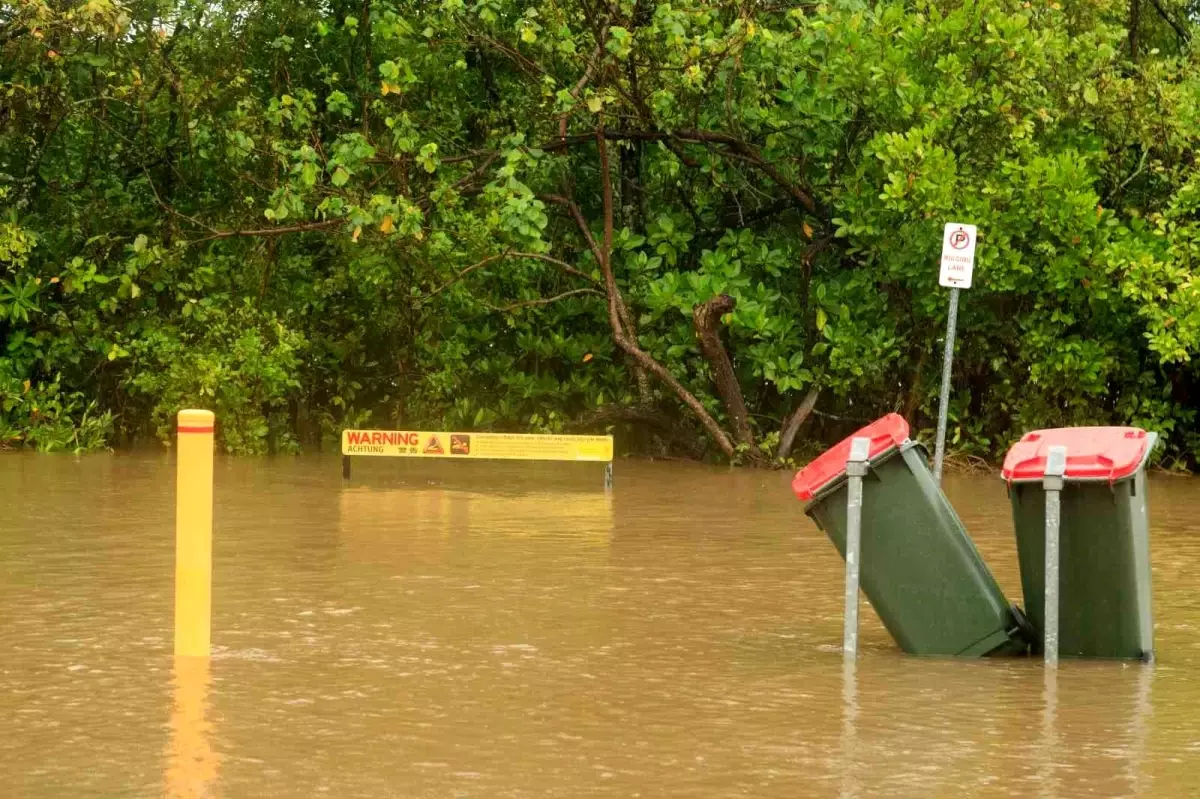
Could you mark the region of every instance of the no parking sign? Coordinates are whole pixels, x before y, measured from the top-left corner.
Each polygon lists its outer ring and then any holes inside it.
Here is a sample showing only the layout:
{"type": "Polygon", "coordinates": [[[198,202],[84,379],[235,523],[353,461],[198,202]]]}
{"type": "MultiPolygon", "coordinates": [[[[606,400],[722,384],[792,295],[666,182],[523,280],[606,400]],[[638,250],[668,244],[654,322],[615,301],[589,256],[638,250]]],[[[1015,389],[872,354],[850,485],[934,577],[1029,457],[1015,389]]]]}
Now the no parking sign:
{"type": "Polygon", "coordinates": [[[945,287],[962,289],[971,287],[977,234],[976,226],[958,223],[946,223],[944,230],[939,284],[945,287]]]}

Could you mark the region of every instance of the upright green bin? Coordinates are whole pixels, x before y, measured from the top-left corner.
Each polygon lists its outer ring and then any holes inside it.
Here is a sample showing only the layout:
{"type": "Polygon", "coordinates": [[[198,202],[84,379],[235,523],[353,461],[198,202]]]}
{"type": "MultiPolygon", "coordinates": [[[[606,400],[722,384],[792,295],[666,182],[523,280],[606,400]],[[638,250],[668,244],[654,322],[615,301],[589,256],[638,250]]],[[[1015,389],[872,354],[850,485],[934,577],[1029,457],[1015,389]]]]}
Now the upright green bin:
{"type": "Polygon", "coordinates": [[[1009,486],[1025,606],[1040,646],[1044,620],[1045,492],[1041,483],[1050,446],[1064,446],[1068,453],[1060,500],[1059,654],[1063,657],[1146,659],[1153,658],[1153,631],[1145,466],[1157,435],[1132,427],[1086,427],[1041,430],[1028,433],[1008,451],[1001,474],[1009,486]]]}
{"type": "Polygon", "coordinates": [[[1020,611],[1009,604],[964,529],[958,517],[932,476],[923,448],[908,439],[909,427],[901,416],[893,413],[863,428],[818,457],[797,474],[792,485],[797,496],[807,503],[805,509],[845,558],[847,486],[845,466],[853,437],[870,438],[869,473],[863,480],[860,585],[886,628],[904,651],[912,654],[974,656],[1027,650],[1020,611]]]}

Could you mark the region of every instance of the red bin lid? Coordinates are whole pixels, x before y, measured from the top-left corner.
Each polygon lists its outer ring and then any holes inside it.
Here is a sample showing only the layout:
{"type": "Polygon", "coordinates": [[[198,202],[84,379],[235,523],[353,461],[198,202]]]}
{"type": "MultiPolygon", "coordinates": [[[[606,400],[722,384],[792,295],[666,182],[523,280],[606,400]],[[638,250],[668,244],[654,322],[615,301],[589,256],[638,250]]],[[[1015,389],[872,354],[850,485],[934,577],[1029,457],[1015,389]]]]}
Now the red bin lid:
{"type": "Polygon", "coordinates": [[[1103,479],[1112,482],[1132,475],[1140,468],[1146,457],[1151,438],[1146,431],[1131,427],[1076,427],[1041,430],[1028,433],[1007,452],[1002,469],[1002,476],[1008,482],[1041,480],[1044,474],[1048,452],[1051,446],[1063,446],[1067,448],[1065,479],[1103,479]]]}
{"type": "Polygon", "coordinates": [[[799,499],[808,502],[823,488],[844,474],[853,438],[864,437],[871,439],[869,459],[874,459],[888,450],[898,446],[909,438],[909,425],[901,415],[891,413],[860,429],[820,455],[797,473],[792,483],[793,490],[799,499]]]}

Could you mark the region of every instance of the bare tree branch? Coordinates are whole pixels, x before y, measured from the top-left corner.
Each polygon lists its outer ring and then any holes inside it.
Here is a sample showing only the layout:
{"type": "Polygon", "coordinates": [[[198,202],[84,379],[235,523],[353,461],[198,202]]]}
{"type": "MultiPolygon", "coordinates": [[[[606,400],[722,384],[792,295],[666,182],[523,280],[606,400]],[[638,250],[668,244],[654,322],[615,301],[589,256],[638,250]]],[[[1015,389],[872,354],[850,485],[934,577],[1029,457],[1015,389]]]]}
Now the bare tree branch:
{"type": "MultiPolygon", "coordinates": [[[[609,258],[611,251],[613,228],[613,198],[607,146],[602,128],[595,133],[600,155],[604,216],[604,237],[605,247],[601,251],[600,264],[608,294],[609,318],[615,343],[639,364],[666,384],[695,415],[725,455],[731,458],[735,456],[735,449],[728,436],[699,400],[678,381],[665,367],[639,347],[635,341],[630,339],[622,327],[619,310],[619,293],[609,258]]],[[[582,223],[586,233],[586,223],[576,206],[577,222],[582,223]]]]}
{"type": "MultiPolygon", "coordinates": [[[[601,129],[600,133],[608,140],[626,140],[659,141],[666,143],[685,163],[692,165],[696,163],[670,146],[677,142],[721,145],[725,150],[725,154],[750,164],[765,174],[809,212],[815,215],[818,211],[817,204],[810,194],[785,176],[772,164],[763,157],[756,146],[733,135],[715,131],[688,129],[673,131],[643,131],[616,129],[601,129]]],[[[543,144],[538,148],[547,151],[555,151],[596,139],[594,134],[559,138],[543,144]]]]}
{"type": "Polygon", "coordinates": [[[514,252],[507,256],[513,258],[527,258],[539,260],[555,265],[564,273],[584,279],[597,286],[602,285],[600,281],[588,274],[559,259],[540,253],[514,252]]]}
{"type": "Polygon", "coordinates": [[[573,296],[590,295],[605,298],[605,293],[589,288],[582,288],[563,292],[554,296],[512,303],[504,306],[496,306],[485,303],[490,309],[501,312],[508,312],[520,308],[544,306],[573,296]]]}
{"type": "Polygon", "coordinates": [[[453,285],[459,282],[467,275],[476,270],[505,257],[508,253],[502,253],[487,257],[476,263],[460,270],[456,273],[455,277],[440,286],[425,296],[422,300],[422,304],[429,302],[432,298],[453,285]]]}
{"type": "MultiPolygon", "coordinates": [[[[603,53],[603,41],[599,41],[589,60],[583,75],[569,93],[572,98],[577,100],[581,92],[592,78],[603,53]]],[[[574,111],[568,111],[561,116],[559,121],[560,137],[566,139],[568,120],[574,111]]]]}
{"type": "MultiPolygon", "coordinates": [[[[422,303],[427,303],[435,296],[460,281],[470,273],[487,265],[503,259],[515,259],[526,258],[542,261],[553,265],[566,274],[583,279],[596,286],[601,286],[600,282],[590,275],[577,269],[564,261],[545,254],[537,253],[507,251],[487,257],[476,263],[462,269],[450,280],[429,293],[422,299],[422,303]]],[[[494,306],[487,306],[497,310],[505,310],[494,306]]]]}
{"type": "Polygon", "coordinates": [[[325,229],[344,223],[344,219],[339,218],[317,222],[274,228],[247,230],[219,231],[207,237],[186,242],[189,246],[219,239],[242,237],[260,237],[281,235],[325,229]]]}
{"type": "Polygon", "coordinates": [[[210,226],[191,216],[182,213],[162,199],[147,168],[143,166],[143,171],[157,203],[166,211],[171,214],[186,220],[197,226],[205,229],[218,236],[223,232],[210,226]]]}
{"type": "Polygon", "coordinates": [[[815,387],[809,390],[795,411],[785,421],[782,427],[776,457],[782,460],[791,454],[798,431],[807,419],[814,411],[819,394],[819,389],[815,387]]]}
{"type": "Polygon", "coordinates": [[[564,205],[576,223],[598,264],[602,264],[603,258],[600,249],[593,236],[586,219],[577,205],[570,199],[562,195],[545,194],[538,197],[544,201],[564,205]]]}
{"type": "Polygon", "coordinates": [[[1149,0],[1161,17],[1170,25],[1175,32],[1180,44],[1185,44],[1189,42],[1191,38],[1191,32],[1177,21],[1173,16],[1168,13],[1159,0],[1149,0]]]}

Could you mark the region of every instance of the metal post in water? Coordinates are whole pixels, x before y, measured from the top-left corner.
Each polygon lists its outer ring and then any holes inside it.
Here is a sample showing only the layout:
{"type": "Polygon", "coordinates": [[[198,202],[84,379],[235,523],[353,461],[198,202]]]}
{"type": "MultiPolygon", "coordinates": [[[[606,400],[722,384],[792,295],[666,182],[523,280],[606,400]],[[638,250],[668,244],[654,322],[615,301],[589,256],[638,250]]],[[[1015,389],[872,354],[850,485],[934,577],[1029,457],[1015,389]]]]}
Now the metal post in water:
{"type": "Polygon", "coordinates": [[[1051,446],[1048,453],[1043,481],[1045,497],[1044,632],[1044,663],[1048,666],[1057,666],[1059,653],[1060,540],[1060,529],[1061,513],[1060,496],[1063,486],[1067,455],[1067,448],[1063,446],[1051,446]]]}
{"type": "Polygon", "coordinates": [[[611,491],[613,487],[613,465],[611,461],[605,464],[604,485],[606,491],[611,491]]]}
{"type": "Polygon", "coordinates": [[[345,480],[349,480],[351,476],[351,459],[349,455],[342,455],[342,478],[345,480]]]}
{"type": "Polygon", "coordinates": [[[843,647],[844,657],[849,660],[856,659],[858,625],[859,581],[861,541],[862,481],[868,470],[870,438],[857,437],[852,439],[846,470],[848,478],[845,597],[843,647]]]}
{"type": "Polygon", "coordinates": [[[950,288],[950,301],[939,403],[939,413],[936,440],[934,466],[934,475],[936,483],[941,485],[945,447],[945,439],[947,427],[949,397],[959,298],[959,288],[950,288]]]}

